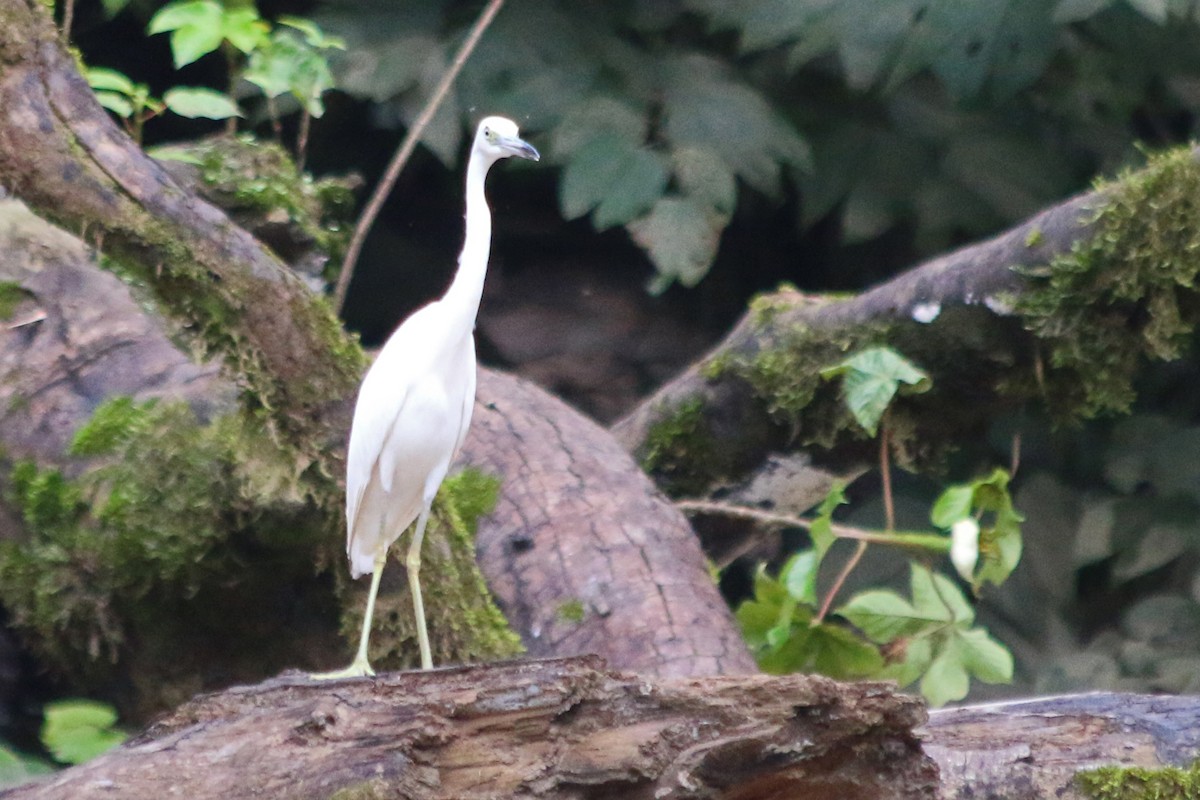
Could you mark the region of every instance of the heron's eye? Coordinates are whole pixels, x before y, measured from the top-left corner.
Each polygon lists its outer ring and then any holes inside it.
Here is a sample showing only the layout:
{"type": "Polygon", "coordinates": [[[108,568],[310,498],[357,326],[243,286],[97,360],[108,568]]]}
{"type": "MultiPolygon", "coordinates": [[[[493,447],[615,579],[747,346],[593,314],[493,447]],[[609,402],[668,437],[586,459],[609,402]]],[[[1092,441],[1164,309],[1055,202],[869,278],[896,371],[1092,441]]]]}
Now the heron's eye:
{"type": "Polygon", "coordinates": [[[485,128],[484,133],[485,137],[490,141],[494,141],[496,137],[496,133],[489,128],[485,128]]]}

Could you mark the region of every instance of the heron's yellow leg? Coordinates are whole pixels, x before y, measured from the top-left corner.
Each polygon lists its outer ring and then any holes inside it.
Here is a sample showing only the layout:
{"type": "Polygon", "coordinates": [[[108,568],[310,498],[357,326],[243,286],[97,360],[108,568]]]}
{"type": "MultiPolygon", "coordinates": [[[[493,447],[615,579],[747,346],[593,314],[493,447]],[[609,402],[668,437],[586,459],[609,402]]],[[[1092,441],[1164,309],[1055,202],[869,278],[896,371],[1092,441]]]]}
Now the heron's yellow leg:
{"type": "Polygon", "coordinates": [[[428,505],[419,516],[415,531],[408,551],[405,564],[413,601],[414,611],[416,619],[422,669],[427,670],[432,669],[432,660],[419,577],[421,558],[420,552],[425,529],[430,510],[428,505]]]}
{"type": "Polygon", "coordinates": [[[382,573],[386,560],[386,549],[376,558],[365,614],[358,652],[350,666],[344,669],[330,672],[313,674],[309,677],[320,680],[369,676],[376,674],[368,662],[368,645],[374,610],[382,573]]]}

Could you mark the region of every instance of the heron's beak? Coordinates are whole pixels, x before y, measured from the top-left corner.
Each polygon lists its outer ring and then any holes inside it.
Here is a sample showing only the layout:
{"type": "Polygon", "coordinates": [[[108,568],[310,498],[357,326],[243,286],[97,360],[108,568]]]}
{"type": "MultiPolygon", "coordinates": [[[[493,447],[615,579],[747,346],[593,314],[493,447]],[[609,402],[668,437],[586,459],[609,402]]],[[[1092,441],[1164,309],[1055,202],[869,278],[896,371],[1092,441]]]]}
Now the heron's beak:
{"type": "Polygon", "coordinates": [[[540,161],[540,155],[536,149],[526,141],[516,137],[499,137],[497,143],[501,147],[514,156],[534,161],[540,161]]]}

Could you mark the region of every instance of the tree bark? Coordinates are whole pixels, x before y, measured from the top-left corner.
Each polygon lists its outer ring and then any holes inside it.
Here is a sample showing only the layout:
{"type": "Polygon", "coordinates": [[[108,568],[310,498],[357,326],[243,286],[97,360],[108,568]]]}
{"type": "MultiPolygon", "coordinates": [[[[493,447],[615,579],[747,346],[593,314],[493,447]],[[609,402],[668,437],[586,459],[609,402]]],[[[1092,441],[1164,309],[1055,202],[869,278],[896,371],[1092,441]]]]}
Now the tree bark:
{"type": "Polygon", "coordinates": [[[922,702],[876,683],[840,684],[811,675],[654,679],[609,671],[598,658],[575,658],[389,674],[328,684],[290,672],[259,685],[238,687],[192,700],[115,751],[35,783],[0,793],[7,800],[109,797],[237,798],[261,796],[473,800],[485,798],[595,799],[604,798],[685,798],[863,800],[1004,798],[1008,800],[1085,800],[1075,773],[1104,765],[1139,767],[1187,766],[1200,755],[1200,705],[1196,698],[1094,693],[933,711],[927,719],[922,702]]]}
{"type": "Polygon", "coordinates": [[[180,794],[196,800],[263,796],[321,800],[332,797],[467,800],[505,798],[580,800],[694,798],[844,800],[903,800],[936,797],[937,770],[912,731],[926,716],[919,699],[894,694],[878,683],[840,684],[815,676],[762,676],[661,680],[607,671],[600,659],[582,658],[388,674],[374,679],[325,683],[294,675],[195,699],[117,750],[37,784],[2,793],[6,800],[105,797],[164,797],[180,794]]]}
{"type": "Polygon", "coordinates": [[[623,449],[602,428],[528,382],[501,373],[484,370],[480,373],[478,401],[463,456],[465,462],[505,478],[505,489],[497,507],[476,534],[480,565],[502,610],[519,631],[530,656],[547,656],[574,653],[601,653],[614,668],[663,677],[753,672],[756,668],[725,603],[717,591],[695,537],[685,518],[654,486],[623,449]]]}
{"type": "Polygon", "coordinates": [[[896,401],[897,417],[904,420],[904,452],[913,463],[934,462],[949,446],[978,436],[989,418],[1030,404],[1073,420],[1101,411],[1123,410],[1131,400],[1134,365],[1148,358],[1174,358],[1179,341],[1155,341],[1154,325],[1195,325],[1193,277],[1196,260],[1187,241],[1197,212],[1185,194],[1195,178],[1198,151],[1169,158],[1044,211],[996,237],[934,259],[856,296],[837,299],[784,290],[760,298],[725,338],[703,358],[654,393],[610,428],[620,442],[649,466],[658,483],[677,494],[699,496],[750,484],[773,466],[771,454],[800,453],[813,462],[804,479],[811,483],[807,505],[818,503],[834,480],[870,467],[876,451],[845,411],[835,386],[816,377],[858,349],[880,344],[892,346],[931,374],[933,390],[896,401]],[[1055,324],[1035,319],[1023,304],[1039,293],[1065,295],[1075,290],[1080,296],[1055,324]],[[1103,370],[1113,396],[1081,399],[1081,386],[1103,370]],[[1126,227],[1100,229],[1099,218],[1115,206],[1126,227]],[[1083,358],[1088,340],[1128,343],[1083,358]],[[1107,246],[1106,261],[1084,261],[1107,246]],[[1133,264],[1151,254],[1156,267],[1133,264]]]}

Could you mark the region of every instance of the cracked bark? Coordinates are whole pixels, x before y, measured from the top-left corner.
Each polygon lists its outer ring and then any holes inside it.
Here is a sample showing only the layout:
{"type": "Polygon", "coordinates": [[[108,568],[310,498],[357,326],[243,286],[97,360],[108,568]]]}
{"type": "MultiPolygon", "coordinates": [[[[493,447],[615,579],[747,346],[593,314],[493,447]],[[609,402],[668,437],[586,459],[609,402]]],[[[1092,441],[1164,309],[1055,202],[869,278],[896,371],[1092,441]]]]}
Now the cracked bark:
{"type": "Polygon", "coordinates": [[[661,680],[608,671],[599,659],[581,658],[396,674],[330,684],[292,675],[194,700],[116,751],[38,784],[1,794],[8,800],[75,798],[87,796],[225,798],[264,796],[322,800],[331,797],[467,800],[498,798],[561,800],[721,798],[732,800],[915,800],[936,797],[937,770],[912,731],[926,716],[921,702],[876,683],[845,685],[815,676],[751,676],[661,680]]]}

